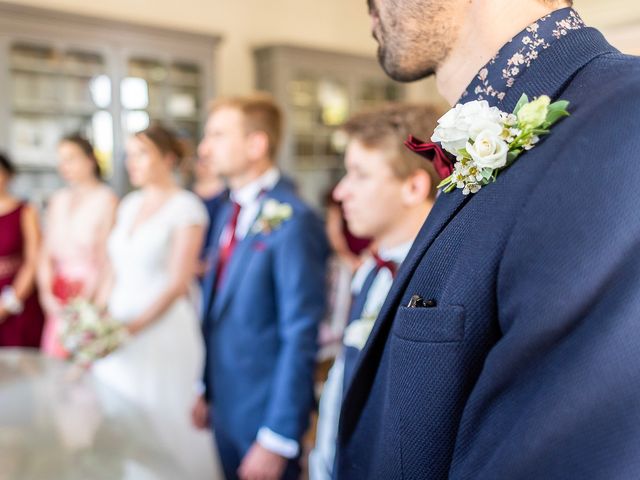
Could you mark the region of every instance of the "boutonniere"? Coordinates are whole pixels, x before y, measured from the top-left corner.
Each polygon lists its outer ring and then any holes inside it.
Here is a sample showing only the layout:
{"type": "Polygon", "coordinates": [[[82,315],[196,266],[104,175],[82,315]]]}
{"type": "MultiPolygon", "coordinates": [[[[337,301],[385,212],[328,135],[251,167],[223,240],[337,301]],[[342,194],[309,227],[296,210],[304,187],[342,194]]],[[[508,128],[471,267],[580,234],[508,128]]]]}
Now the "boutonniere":
{"type": "Polygon", "coordinates": [[[361,318],[352,322],[345,328],[343,342],[345,346],[352,347],[362,351],[370,335],[378,315],[370,315],[363,318],[361,318]]]}
{"type": "MultiPolygon", "coordinates": [[[[548,96],[541,96],[531,101],[523,94],[512,113],[503,112],[496,107],[490,107],[487,101],[475,101],[457,105],[440,119],[432,137],[432,142],[439,142],[444,150],[455,158],[450,174],[437,186],[446,192],[450,192],[457,188],[462,189],[464,195],[477,192],[483,187],[496,180],[499,172],[511,165],[522,153],[535,147],[541,137],[550,133],[550,128],[562,118],[569,115],[567,108],[570,102],[558,101],[553,104],[548,96]]],[[[434,144],[410,145],[411,140],[407,145],[415,151],[425,151],[425,146],[429,146],[430,151],[436,148],[434,144]]]]}
{"type": "Polygon", "coordinates": [[[267,234],[276,229],[285,221],[291,217],[293,213],[293,209],[290,204],[278,202],[276,199],[267,199],[263,205],[260,214],[253,227],[253,233],[267,233],[267,234]]]}

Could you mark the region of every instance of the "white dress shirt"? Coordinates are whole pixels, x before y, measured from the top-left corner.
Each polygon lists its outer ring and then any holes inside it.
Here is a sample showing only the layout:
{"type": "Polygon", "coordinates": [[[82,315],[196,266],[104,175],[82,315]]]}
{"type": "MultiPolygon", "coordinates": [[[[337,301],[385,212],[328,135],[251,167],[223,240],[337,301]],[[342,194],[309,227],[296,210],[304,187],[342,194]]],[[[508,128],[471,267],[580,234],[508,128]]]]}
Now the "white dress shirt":
{"type": "Polygon", "coordinates": [[[258,178],[252,182],[238,189],[230,191],[230,197],[232,201],[238,203],[241,207],[236,228],[236,239],[241,240],[248,234],[256,219],[260,211],[261,203],[261,194],[272,190],[280,180],[281,176],[280,172],[276,167],[272,167],[258,178]]]}
{"type": "MultiPolygon", "coordinates": [[[[309,468],[310,480],[331,480],[334,463],[339,418],[343,394],[344,370],[344,358],[341,353],[336,359],[330,370],[321,395],[315,447],[310,454],[309,461],[309,468]]],[[[393,276],[387,268],[383,268],[377,273],[366,298],[361,318],[376,318],[393,283],[393,276]]],[[[351,285],[351,290],[354,297],[359,294],[367,277],[376,264],[372,256],[363,262],[354,275],[351,285]]],[[[403,262],[410,249],[413,242],[408,242],[389,249],[381,249],[378,253],[381,259],[385,261],[392,261],[399,265],[403,262]]]]}

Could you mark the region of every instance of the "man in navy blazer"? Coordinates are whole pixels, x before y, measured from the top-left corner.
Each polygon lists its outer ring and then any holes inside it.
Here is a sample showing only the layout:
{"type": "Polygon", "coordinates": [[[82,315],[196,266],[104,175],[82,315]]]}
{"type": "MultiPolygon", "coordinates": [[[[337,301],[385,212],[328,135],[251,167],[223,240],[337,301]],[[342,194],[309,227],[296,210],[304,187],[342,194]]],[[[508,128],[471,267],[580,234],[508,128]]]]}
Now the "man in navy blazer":
{"type": "Polygon", "coordinates": [[[226,478],[263,479],[297,478],[301,438],[307,427],[310,413],[314,403],[313,389],[317,328],[324,312],[325,298],[325,266],[328,250],[322,222],[296,194],[290,181],[283,178],[273,161],[277,153],[282,123],[280,110],[268,96],[253,96],[218,100],[211,110],[200,151],[213,162],[230,187],[229,200],[217,217],[212,236],[215,247],[210,270],[204,281],[204,305],[203,328],[207,354],[204,376],[205,394],[194,407],[194,422],[203,427],[207,416],[213,429],[226,478]]]}
{"type": "Polygon", "coordinates": [[[531,98],[543,95],[569,101],[569,116],[553,126],[548,136],[475,194],[464,195],[460,189],[441,193],[401,269],[359,360],[342,406],[337,455],[337,479],[628,479],[640,476],[640,213],[640,60],[617,52],[596,29],[587,27],[567,2],[534,0],[368,0],[382,66],[393,78],[410,81],[435,73],[440,92],[452,104],[481,99],[510,113],[524,92],[531,98]]]}

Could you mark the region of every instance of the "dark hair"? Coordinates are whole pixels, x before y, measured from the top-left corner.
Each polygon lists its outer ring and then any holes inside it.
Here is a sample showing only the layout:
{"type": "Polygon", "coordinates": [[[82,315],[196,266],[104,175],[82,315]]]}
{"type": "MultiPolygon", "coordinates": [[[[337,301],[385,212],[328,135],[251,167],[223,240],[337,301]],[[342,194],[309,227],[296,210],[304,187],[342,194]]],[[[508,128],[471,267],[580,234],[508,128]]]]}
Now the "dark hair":
{"type": "Polygon", "coordinates": [[[134,137],[145,137],[153,143],[163,155],[172,154],[176,156],[176,164],[179,164],[185,154],[184,147],[174,132],[158,123],[156,123],[151,125],[146,129],[136,133],[134,137]]]}
{"type": "Polygon", "coordinates": [[[11,177],[16,174],[16,169],[14,165],[7,156],[2,153],[0,153],[0,168],[7,173],[9,177],[11,177]]]}
{"type": "Polygon", "coordinates": [[[85,137],[78,133],[63,137],[60,143],[68,142],[73,144],[80,148],[84,155],[92,162],[93,166],[93,173],[95,177],[100,180],[102,179],[99,163],[94,150],[93,146],[85,137]]]}

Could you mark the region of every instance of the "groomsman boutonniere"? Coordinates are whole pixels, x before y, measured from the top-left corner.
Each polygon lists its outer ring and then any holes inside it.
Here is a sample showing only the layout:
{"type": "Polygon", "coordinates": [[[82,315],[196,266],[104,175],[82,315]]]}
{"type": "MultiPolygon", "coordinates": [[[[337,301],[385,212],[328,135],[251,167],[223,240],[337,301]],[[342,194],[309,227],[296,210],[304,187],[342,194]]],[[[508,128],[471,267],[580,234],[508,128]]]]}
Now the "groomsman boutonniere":
{"type": "Polygon", "coordinates": [[[292,206],[286,203],[281,203],[274,199],[269,199],[264,202],[260,215],[256,221],[253,228],[253,233],[263,233],[267,234],[276,229],[285,221],[289,219],[292,216],[293,212],[292,206]]]}
{"type": "MultiPolygon", "coordinates": [[[[437,186],[446,192],[450,192],[457,188],[462,189],[464,195],[477,192],[483,187],[496,180],[498,173],[509,166],[524,152],[534,148],[542,136],[549,134],[551,126],[570,113],[566,110],[570,102],[564,101],[551,102],[549,96],[541,96],[531,101],[523,93],[512,114],[504,112],[495,107],[490,107],[487,101],[472,101],[465,104],[458,104],[440,119],[431,140],[440,143],[443,150],[455,157],[455,162],[449,162],[449,175],[437,186]]],[[[415,152],[435,151],[436,159],[442,163],[437,145],[420,143],[418,139],[410,138],[406,145],[415,152]]]]}

